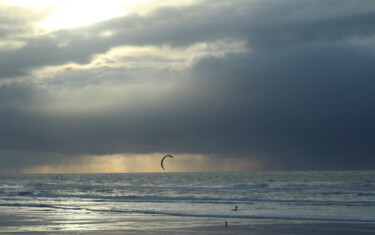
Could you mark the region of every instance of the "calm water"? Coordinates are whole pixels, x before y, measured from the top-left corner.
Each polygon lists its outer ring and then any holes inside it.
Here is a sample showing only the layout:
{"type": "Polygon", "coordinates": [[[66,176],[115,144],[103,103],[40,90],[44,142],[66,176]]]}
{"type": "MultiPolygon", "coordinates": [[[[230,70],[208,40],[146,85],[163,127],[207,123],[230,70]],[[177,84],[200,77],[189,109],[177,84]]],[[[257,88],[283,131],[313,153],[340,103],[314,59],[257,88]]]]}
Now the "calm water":
{"type": "Polygon", "coordinates": [[[76,174],[54,175],[0,175],[0,216],[10,218],[24,214],[31,215],[35,214],[40,218],[63,215],[66,217],[81,214],[98,219],[122,216],[170,216],[179,217],[241,219],[287,219],[343,221],[375,222],[375,171],[329,172],[262,172],[230,173],[177,173],[133,174],[76,174]],[[238,210],[232,211],[237,204],[238,210]]]}

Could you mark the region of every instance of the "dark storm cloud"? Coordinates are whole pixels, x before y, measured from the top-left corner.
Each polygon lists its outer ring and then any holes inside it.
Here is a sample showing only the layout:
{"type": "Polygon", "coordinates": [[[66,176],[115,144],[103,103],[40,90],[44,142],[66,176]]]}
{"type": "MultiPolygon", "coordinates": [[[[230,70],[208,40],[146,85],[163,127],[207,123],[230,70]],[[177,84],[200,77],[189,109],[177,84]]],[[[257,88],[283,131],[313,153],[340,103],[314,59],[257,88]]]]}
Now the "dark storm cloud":
{"type": "Polygon", "coordinates": [[[339,47],[331,44],[325,45],[299,48],[292,51],[287,49],[278,51],[276,56],[273,51],[261,51],[261,55],[254,53],[245,58],[227,57],[225,61],[233,63],[232,68],[223,61],[217,60],[202,62],[202,71],[217,71],[211,77],[218,77],[226,76],[226,82],[229,90],[227,100],[233,103],[226,108],[233,116],[224,121],[230,126],[218,125],[228,137],[227,142],[233,152],[263,154],[263,160],[267,159],[267,166],[281,166],[292,169],[311,168],[341,169],[346,168],[363,168],[372,169],[374,164],[372,156],[374,151],[373,142],[375,138],[375,124],[371,121],[375,116],[374,93],[375,83],[372,78],[375,71],[372,65],[375,61],[374,54],[359,54],[355,48],[339,47]],[[251,64],[247,68],[237,64],[245,61],[251,64]],[[232,110],[230,109],[237,106],[243,107],[232,110]],[[238,74],[234,78],[231,74],[238,74]]]}
{"type": "MultiPolygon", "coordinates": [[[[59,156],[68,156],[84,154],[146,153],[159,152],[214,154],[225,157],[235,156],[263,161],[267,169],[374,169],[375,113],[375,67],[374,32],[373,28],[375,5],[372,1],[363,1],[359,4],[347,1],[237,1],[232,4],[223,1],[210,5],[159,9],[144,17],[133,15],[115,19],[80,29],[59,31],[51,35],[30,40],[25,47],[8,53],[10,61],[0,60],[1,66],[20,65],[11,72],[6,72],[2,76],[9,76],[39,66],[64,63],[70,61],[85,63],[96,53],[103,52],[116,45],[169,45],[181,47],[199,42],[230,38],[246,40],[250,52],[228,54],[224,57],[202,57],[196,60],[191,68],[175,74],[155,69],[153,76],[156,83],[149,84],[141,73],[138,78],[144,90],[132,93],[130,107],[119,104],[109,110],[97,113],[80,111],[64,113],[59,115],[43,111],[45,103],[54,93],[46,89],[20,83],[0,86],[0,149],[20,151],[26,154],[11,154],[22,159],[29,153],[47,152],[59,156]],[[108,38],[95,36],[107,30],[113,31],[115,36],[108,38]],[[173,89],[163,91],[161,84],[167,82],[173,84],[173,89]],[[37,50],[41,55],[30,61],[37,50]]],[[[49,156],[40,154],[39,163],[49,156]]]]}

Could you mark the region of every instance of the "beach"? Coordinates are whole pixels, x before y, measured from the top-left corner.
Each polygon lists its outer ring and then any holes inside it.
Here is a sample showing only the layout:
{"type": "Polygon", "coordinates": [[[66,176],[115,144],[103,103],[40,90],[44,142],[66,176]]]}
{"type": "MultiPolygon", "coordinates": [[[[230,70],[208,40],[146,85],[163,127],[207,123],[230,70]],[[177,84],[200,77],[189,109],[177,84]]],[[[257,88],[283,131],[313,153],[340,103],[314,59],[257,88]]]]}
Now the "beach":
{"type": "Polygon", "coordinates": [[[54,216],[47,217],[43,216],[37,217],[34,212],[33,217],[27,215],[10,217],[2,215],[0,218],[0,234],[106,234],[179,234],[183,235],[194,234],[245,234],[262,235],[266,234],[273,235],[301,235],[299,234],[310,235],[316,234],[323,235],[327,235],[338,234],[342,235],[375,234],[375,223],[371,222],[338,222],[316,221],[290,220],[267,220],[245,219],[227,220],[211,218],[174,217],[168,216],[113,216],[103,215],[99,218],[91,215],[82,216],[80,215],[75,218],[54,216]],[[225,221],[229,223],[225,228],[225,221]]]}

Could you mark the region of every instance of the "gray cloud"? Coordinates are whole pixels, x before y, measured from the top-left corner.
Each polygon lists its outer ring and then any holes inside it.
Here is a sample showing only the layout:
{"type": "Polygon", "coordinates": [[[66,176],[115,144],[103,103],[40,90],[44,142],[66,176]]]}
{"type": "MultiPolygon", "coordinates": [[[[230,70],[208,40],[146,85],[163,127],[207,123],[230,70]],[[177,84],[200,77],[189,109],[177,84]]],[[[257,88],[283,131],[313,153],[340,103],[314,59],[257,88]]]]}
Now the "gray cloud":
{"type": "MultiPolygon", "coordinates": [[[[36,153],[45,152],[61,156],[70,156],[86,154],[141,153],[163,152],[211,154],[223,157],[235,156],[263,161],[267,169],[373,169],[375,131],[374,78],[375,54],[371,42],[374,32],[370,26],[375,9],[374,5],[370,0],[358,5],[347,1],[313,1],[306,5],[298,1],[266,2],[231,3],[221,2],[211,5],[159,9],[146,16],[133,15],[115,19],[84,28],[55,32],[53,37],[32,39],[24,48],[9,53],[9,67],[19,61],[22,53],[23,60],[15,70],[25,72],[29,69],[45,65],[65,63],[71,61],[87,63],[94,54],[103,52],[116,45],[156,45],[169,44],[178,48],[201,42],[224,38],[238,38],[247,41],[250,52],[228,54],[223,57],[206,56],[196,59],[192,67],[176,72],[155,68],[137,71],[126,69],[116,71],[103,67],[80,72],[68,71],[56,77],[55,84],[66,88],[66,102],[77,93],[76,89],[81,89],[78,97],[88,104],[76,109],[68,108],[66,112],[55,112],[62,101],[57,96],[62,92],[48,87],[42,88],[32,84],[16,83],[0,86],[0,149],[36,153]],[[89,110],[87,106],[95,106],[99,98],[85,101],[84,97],[103,89],[111,90],[113,86],[123,87],[124,92],[113,105],[99,109],[89,110]],[[97,34],[106,30],[113,30],[116,35],[108,39],[84,36],[97,34]],[[27,56],[39,50],[42,56],[30,63],[27,56]],[[93,81],[87,82],[99,68],[102,74],[93,81]],[[68,84],[75,81],[84,83],[78,86],[68,84]],[[63,42],[67,45],[58,47],[63,42]]],[[[37,163],[48,157],[46,153],[37,163]]],[[[14,71],[5,76],[18,74],[14,71]]]]}
{"type": "Polygon", "coordinates": [[[32,33],[35,28],[35,23],[43,19],[46,15],[24,8],[20,7],[16,7],[4,6],[0,5],[0,38],[3,39],[10,38],[17,39],[21,39],[27,34],[32,33]]]}
{"type": "Polygon", "coordinates": [[[339,41],[359,37],[373,36],[372,22],[375,16],[375,4],[370,1],[365,1],[361,4],[353,4],[349,1],[318,1],[306,3],[291,0],[282,2],[266,1],[237,1],[233,3],[222,1],[184,7],[172,7],[156,9],[148,15],[142,16],[135,14],[117,18],[93,25],[74,29],[62,30],[29,39],[24,47],[14,51],[4,52],[0,60],[0,77],[10,77],[25,74],[32,68],[69,62],[86,63],[90,61],[93,55],[104,52],[115,46],[128,45],[168,45],[184,47],[199,42],[211,41],[226,38],[240,38],[248,41],[250,47],[255,48],[272,47],[292,45],[299,43],[316,43],[328,41],[339,41]],[[107,32],[113,33],[110,37],[102,36],[107,32]]]}

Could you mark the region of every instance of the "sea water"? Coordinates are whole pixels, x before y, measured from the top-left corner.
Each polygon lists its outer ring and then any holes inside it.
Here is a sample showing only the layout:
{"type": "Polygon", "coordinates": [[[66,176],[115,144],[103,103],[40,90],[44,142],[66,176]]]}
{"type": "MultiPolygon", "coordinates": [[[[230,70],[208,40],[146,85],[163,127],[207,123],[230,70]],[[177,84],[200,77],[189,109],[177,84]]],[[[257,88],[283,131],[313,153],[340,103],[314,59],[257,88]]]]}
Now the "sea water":
{"type": "Polygon", "coordinates": [[[289,172],[249,172],[177,173],[90,174],[13,175],[0,175],[0,217],[9,219],[4,222],[0,222],[0,231],[20,231],[16,224],[11,221],[16,219],[22,226],[35,224],[32,219],[34,214],[41,225],[41,220],[46,220],[45,224],[52,223],[58,227],[59,218],[68,218],[81,215],[80,220],[95,221],[122,216],[129,216],[146,218],[152,216],[191,218],[197,219],[204,218],[212,218],[228,220],[245,219],[258,220],[262,219],[283,220],[288,219],[301,220],[375,222],[375,171],[303,171],[289,172]],[[24,215],[28,215],[23,223],[20,218],[24,215]]]}

